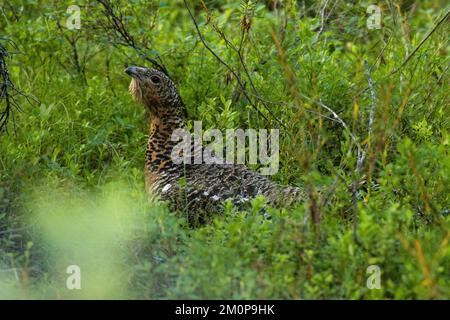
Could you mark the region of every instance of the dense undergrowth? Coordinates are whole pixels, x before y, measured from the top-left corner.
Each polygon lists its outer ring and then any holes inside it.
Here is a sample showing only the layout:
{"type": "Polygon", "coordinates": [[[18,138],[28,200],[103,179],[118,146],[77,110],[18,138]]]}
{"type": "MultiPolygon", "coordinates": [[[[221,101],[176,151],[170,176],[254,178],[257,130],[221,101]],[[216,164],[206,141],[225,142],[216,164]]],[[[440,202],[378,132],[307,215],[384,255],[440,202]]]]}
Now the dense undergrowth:
{"type": "Polygon", "coordinates": [[[374,299],[448,298],[450,294],[449,204],[448,65],[448,18],[437,25],[449,10],[442,1],[381,1],[381,28],[369,30],[366,26],[368,1],[328,3],[281,1],[275,9],[272,1],[207,1],[191,6],[206,44],[232,68],[245,84],[248,96],[244,95],[232,73],[205,48],[182,1],[113,1],[139,51],[123,44],[123,38],[112,30],[102,5],[95,1],[78,1],[81,9],[81,30],[69,30],[64,26],[70,1],[33,1],[11,0],[0,6],[0,39],[11,54],[6,61],[12,81],[32,98],[15,95],[23,110],[16,110],[6,132],[0,136],[0,298],[126,298],[149,299],[183,298],[224,299],[374,299]],[[148,115],[130,98],[124,64],[151,65],[143,56],[154,58],[159,55],[179,88],[188,109],[189,119],[203,120],[203,128],[280,128],[280,171],[272,178],[280,183],[306,187],[311,199],[292,208],[270,209],[271,220],[259,214],[262,200],[254,198],[251,211],[239,212],[228,204],[212,223],[192,230],[182,213],[169,212],[164,204],[147,202],[143,171],[148,115]],[[66,289],[67,266],[80,266],[82,290],[66,289]],[[368,289],[368,266],[378,266],[381,272],[380,289],[368,289]],[[357,165],[362,153],[365,161],[357,165]]]}

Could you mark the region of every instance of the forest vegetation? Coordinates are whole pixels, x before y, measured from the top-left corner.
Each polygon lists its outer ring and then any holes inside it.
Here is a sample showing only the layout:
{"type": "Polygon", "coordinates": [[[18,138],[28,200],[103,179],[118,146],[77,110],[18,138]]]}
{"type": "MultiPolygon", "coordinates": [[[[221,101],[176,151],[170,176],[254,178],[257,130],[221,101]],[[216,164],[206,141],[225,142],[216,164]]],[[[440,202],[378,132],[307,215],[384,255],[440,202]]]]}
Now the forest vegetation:
{"type": "Polygon", "coordinates": [[[2,0],[0,10],[0,299],[27,299],[120,298],[131,299],[446,299],[450,297],[449,108],[449,5],[444,1],[401,0],[381,1],[205,0],[201,1],[111,0],[2,0]],[[280,129],[280,169],[271,179],[282,184],[304,188],[309,199],[289,208],[267,208],[271,220],[260,213],[264,198],[253,198],[250,209],[243,211],[225,202],[224,211],[207,224],[192,229],[183,212],[171,212],[165,203],[149,201],[144,186],[144,167],[149,115],[133,101],[128,91],[130,79],[123,71],[128,64],[163,68],[175,82],[187,107],[189,128],[200,119],[204,129],[271,128],[280,129]],[[73,264],[81,269],[81,290],[67,288],[73,264]],[[371,280],[379,272],[379,283],[371,280]]]}

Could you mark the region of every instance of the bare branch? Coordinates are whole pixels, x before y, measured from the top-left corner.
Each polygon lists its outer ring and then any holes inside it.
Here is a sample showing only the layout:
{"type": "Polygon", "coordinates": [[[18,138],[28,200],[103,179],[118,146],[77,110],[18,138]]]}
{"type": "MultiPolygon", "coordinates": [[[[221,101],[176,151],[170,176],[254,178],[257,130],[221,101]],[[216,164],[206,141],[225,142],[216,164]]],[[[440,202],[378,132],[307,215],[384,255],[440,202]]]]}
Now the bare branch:
{"type": "Polygon", "coordinates": [[[14,86],[10,79],[9,73],[7,68],[6,61],[5,61],[8,55],[6,48],[0,43],[0,75],[1,79],[0,90],[0,103],[5,102],[5,107],[0,113],[0,134],[7,130],[8,122],[10,115],[14,112],[13,107],[17,104],[11,98],[11,91],[14,86]]]}
{"type": "Polygon", "coordinates": [[[157,54],[155,54],[155,58],[150,57],[147,53],[150,49],[147,46],[141,47],[137,44],[135,39],[128,31],[123,21],[123,18],[120,12],[116,12],[113,7],[110,0],[96,0],[103,5],[105,15],[108,21],[109,29],[113,31],[117,37],[121,38],[123,42],[119,43],[119,44],[128,46],[134,50],[144,59],[149,62],[157,69],[169,75],[167,69],[164,64],[161,57],[157,54]]]}
{"type": "MultiPolygon", "coordinates": [[[[0,134],[8,131],[8,123],[11,119],[15,130],[15,125],[14,110],[23,111],[16,99],[15,94],[24,97],[28,103],[32,104],[32,100],[39,103],[38,99],[31,95],[25,94],[15,86],[10,77],[6,61],[10,54],[4,45],[0,42],[0,108],[4,104],[3,108],[0,112],[0,134]]],[[[17,48],[15,42],[7,38],[0,38],[0,40],[10,44],[15,48],[17,48]]]]}
{"type": "MultiPolygon", "coordinates": [[[[342,126],[349,136],[352,141],[356,146],[359,154],[362,150],[357,138],[356,138],[348,127],[348,126],[342,118],[340,118],[338,114],[332,109],[326,105],[320,100],[316,100],[309,97],[301,93],[300,92],[300,96],[305,99],[317,105],[326,110],[330,113],[332,114],[333,118],[321,115],[323,117],[330,120],[334,121],[338,123],[342,126]]],[[[304,110],[307,112],[315,113],[310,110],[306,109],[304,110]]]]}
{"type": "Polygon", "coordinates": [[[367,143],[363,151],[358,152],[357,163],[355,173],[355,179],[353,185],[352,191],[353,213],[353,233],[355,241],[358,242],[357,232],[357,228],[359,216],[358,209],[359,188],[360,182],[360,175],[363,165],[365,159],[367,154],[373,128],[375,112],[376,110],[376,94],[370,72],[370,67],[368,61],[364,60],[366,72],[365,73],[371,93],[371,108],[369,118],[368,134],[367,143]]]}
{"type": "Polygon", "coordinates": [[[415,48],[405,59],[402,63],[401,65],[388,75],[389,76],[394,74],[401,70],[408,62],[414,55],[423,45],[431,36],[444,21],[448,18],[450,14],[450,10],[449,9],[446,13],[434,26],[425,36],[421,41],[415,48]]]}
{"type": "Polygon", "coordinates": [[[320,35],[323,32],[325,24],[326,19],[325,16],[325,10],[328,4],[328,1],[330,0],[325,0],[323,5],[322,6],[320,14],[321,16],[321,24],[320,29],[318,34],[320,35]]]}
{"type": "Polygon", "coordinates": [[[195,26],[198,35],[203,44],[208,51],[223,65],[231,72],[236,79],[244,95],[254,109],[268,122],[269,122],[268,118],[261,111],[252,100],[247,92],[243,83],[241,79],[234,69],[227,63],[216,53],[210,47],[206,42],[199,28],[198,23],[192,13],[188,3],[186,0],[184,0],[185,5],[188,12],[195,26]]]}
{"type": "MultiPolygon", "coordinates": [[[[450,14],[450,10],[448,10],[443,16],[433,27],[425,36],[420,42],[414,49],[405,59],[401,64],[401,65],[396,68],[391,72],[380,79],[384,79],[390,77],[395,74],[399,72],[411,59],[424,44],[438,28],[443,22],[447,20],[450,14]]],[[[360,93],[362,93],[370,89],[370,86],[367,87],[360,91],[360,93]]],[[[374,85],[378,82],[373,82],[373,86],[374,85]]]]}
{"type": "MultiPolygon", "coordinates": [[[[245,74],[248,79],[253,92],[253,94],[251,94],[244,89],[241,88],[242,91],[246,91],[247,95],[252,95],[263,105],[270,115],[275,121],[286,129],[287,129],[286,125],[279,119],[275,115],[272,111],[268,104],[267,100],[263,99],[259,93],[254,83],[251,75],[245,62],[244,57],[242,53],[243,42],[245,37],[245,31],[242,31],[240,40],[239,49],[228,39],[223,31],[217,25],[213,23],[213,28],[231,49],[237,53],[240,63],[244,70],[245,74]]],[[[208,11],[207,12],[209,22],[211,18],[208,11]]]]}

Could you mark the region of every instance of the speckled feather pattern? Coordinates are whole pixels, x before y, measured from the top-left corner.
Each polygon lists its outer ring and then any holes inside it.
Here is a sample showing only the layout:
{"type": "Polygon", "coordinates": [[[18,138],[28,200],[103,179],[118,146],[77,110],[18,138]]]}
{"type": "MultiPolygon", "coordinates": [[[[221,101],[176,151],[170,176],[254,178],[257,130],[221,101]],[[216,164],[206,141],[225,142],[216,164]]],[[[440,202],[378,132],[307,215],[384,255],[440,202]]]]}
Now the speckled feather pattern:
{"type": "MultiPolygon", "coordinates": [[[[224,201],[229,199],[237,206],[245,205],[249,200],[259,195],[264,195],[272,206],[288,206],[305,198],[303,190],[296,187],[284,187],[253,171],[242,165],[226,164],[175,164],[171,159],[172,150],[177,143],[171,140],[172,131],[185,127],[185,122],[182,116],[184,112],[184,105],[171,79],[161,72],[150,68],[137,68],[132,76],[130,91],[135,100],[145,105],[151,113],[152,117],[146,154],[146,186],[149,193],[169,202],[172,209],[188,212],[190,217],[201,215],[205,216],[220,212],[224,201]]],[[[195,153],[203,152],[203,145],[195,149],[192,141],[191,150],[191,156],[194,157],[195,153]]]]}

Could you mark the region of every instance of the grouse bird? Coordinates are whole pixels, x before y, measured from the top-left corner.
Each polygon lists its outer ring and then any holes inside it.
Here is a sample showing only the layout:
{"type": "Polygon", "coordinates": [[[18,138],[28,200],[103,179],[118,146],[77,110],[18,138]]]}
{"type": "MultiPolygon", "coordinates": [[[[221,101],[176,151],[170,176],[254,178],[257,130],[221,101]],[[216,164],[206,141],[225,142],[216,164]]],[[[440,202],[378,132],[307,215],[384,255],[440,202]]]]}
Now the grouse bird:
{"type": "MultiPolygon", "coordinates": [[[[251,199],[259,195],[263,195],[273,207],[287,206],[304,199],[305,195],[302,189],[294,187],[284,187],[253,171],[242,165],[226,163],[220,164],[212,164],[178,163],[173,160],[172,154],[177,143],[171,137],[175,130],[186,129],[186,123],[184,118],[185,106],[179,94],[173,81],[163,72],[150,68],[132,66],[125,69],[126,73],[132,77],[129,89],[134,100],[144,105],[151,113],[150,129],[147,147],[145,168],[146,176],[146,188],[149,193],[169,202],[171,209],[187,211],[190,224],[205,222],[211,214],[222,211],[222,203],[226,200],[231,200],[236,206],[240,207],[251,199]]],[[[192,148],[192,156],[203,151],[203,145],[195,148],[193,143],[192,148]]]]}

